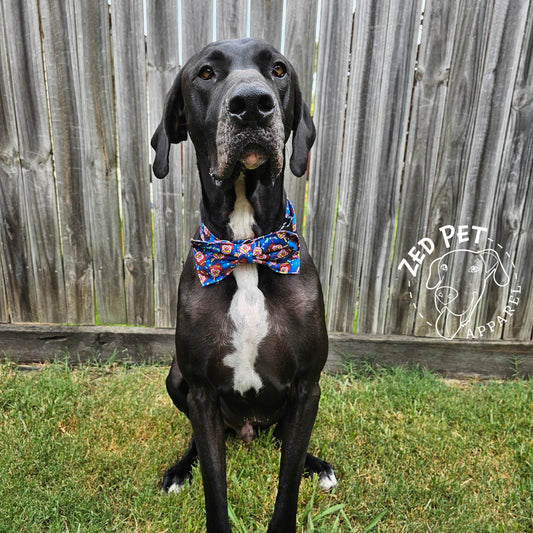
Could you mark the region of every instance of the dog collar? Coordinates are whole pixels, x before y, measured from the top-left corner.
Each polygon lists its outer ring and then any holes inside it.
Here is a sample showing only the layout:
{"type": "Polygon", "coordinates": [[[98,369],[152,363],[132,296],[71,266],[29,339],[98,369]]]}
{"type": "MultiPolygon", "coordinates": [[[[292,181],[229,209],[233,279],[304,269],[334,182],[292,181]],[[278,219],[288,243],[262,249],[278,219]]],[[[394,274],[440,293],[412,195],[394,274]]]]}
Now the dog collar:
{"type": "Polygon", "coordinates": [[[296,215],[291,202],[287,199],[285,220],[280,230],[257,238],[231,241],[217,239],[201,222],[199,240],[191,239],[197,271],[202,286],[206,286],[220,281],[228,276],[237,265],[248,263],[264,264],[279,274],[298,274],[300,269],[300,245],[298,236],[296,232],[296,215]]]}

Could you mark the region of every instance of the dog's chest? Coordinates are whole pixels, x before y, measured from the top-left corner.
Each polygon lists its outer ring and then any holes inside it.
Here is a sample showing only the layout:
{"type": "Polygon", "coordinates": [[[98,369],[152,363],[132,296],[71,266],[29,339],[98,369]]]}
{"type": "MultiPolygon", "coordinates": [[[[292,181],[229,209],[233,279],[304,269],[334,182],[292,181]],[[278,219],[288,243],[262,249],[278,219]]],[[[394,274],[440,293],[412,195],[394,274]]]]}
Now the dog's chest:
{"type": "MultiPolygon", "coordinates": [[[[262,379],[255,369],[255,363],[258,356],[259,345],[268,333],[269,327],[264,295],[258,287],[258,273],[256,264],[243,264],[237,266],[233,272],[237,286],[236,291],[232,298],[229,310],[229,316],[232,328],[231,339],[232,350],[224,359],[224,364],[233,370],[233,386],[234,390],[243,394],[254,388],[258,392],[263,386],[262,379]]],[[[234,208],[230,216],[229,224],[235,240],[253,238],[253,209],[246,196],[244,179],[242,175],[237,181],[235,185],[236,198],[234,208]]]]}

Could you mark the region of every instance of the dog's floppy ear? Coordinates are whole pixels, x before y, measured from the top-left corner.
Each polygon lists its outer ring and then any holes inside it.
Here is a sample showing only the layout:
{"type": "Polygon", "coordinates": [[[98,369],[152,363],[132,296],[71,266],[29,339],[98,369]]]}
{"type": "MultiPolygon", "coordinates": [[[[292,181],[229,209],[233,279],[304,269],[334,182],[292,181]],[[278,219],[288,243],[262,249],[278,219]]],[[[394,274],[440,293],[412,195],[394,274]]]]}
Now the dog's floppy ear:
{"type": "Polygon", "coordinates": [[[293,72],[293,78],[295,86],[294,91],[294,102],[293,125],[292,124],[293,134],[292,147],[293,149],[290,161],[290,166],[292,173],[296,176],[301,176],[306,172],[308,160],[309,151],[315,141],[316,131],[309,110],[303,99],[299,86],[297,75],[293,72]]]}
{"type": "Polygon", "coordinates": [[[503,287],[509,284],[510,278],[502,263],[501,258],[495,250],[491,249],[486,249],[480,252],[479,252],[484,260],[485,266],[486,279],[492,276],[494,281],[498,286],[503,287]]]}
{"type": "Polygon", "coordinates": [[[187,131],[181,83],[182,75],[180,70],[167,96],[162,118],[160,123],[153,135],[151,141],[151,145],[156,153],[152,168],[154,173],[157,178],[163,178],[168,174],[169,168],[169,159],[170,143],[176,144],[187,139],[187,131]]]}

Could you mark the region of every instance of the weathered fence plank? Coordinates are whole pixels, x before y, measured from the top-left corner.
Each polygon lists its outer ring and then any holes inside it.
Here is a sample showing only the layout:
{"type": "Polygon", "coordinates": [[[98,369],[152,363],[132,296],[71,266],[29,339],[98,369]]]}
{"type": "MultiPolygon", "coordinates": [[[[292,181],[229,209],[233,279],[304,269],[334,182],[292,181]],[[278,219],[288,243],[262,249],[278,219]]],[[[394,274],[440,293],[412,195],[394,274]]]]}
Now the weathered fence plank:
{"type": "MultiPolygon", "coordinates": [[[[490,26],[490,36],[487,47],[482,80],[479,89],[479,103],[476,117],[470,156],[458,218],[461,223],[470,226],[490,227],[491,218],[498,215],[494,200],[500,184],[498,177],[507,126],[513,95],[513,84],[509,82],[509,75],[516,72],[528,8],[527,3],[510,0],[495,3],[490,26]]],[[[465,272],[457,300],[465,309],[472,298],[472,294],[483,294],[485,281],[476,276],[467,276],[471,259],[466,260],[466,254],[462,254],[465,260],[454,263],[454,268],[461,268],[460,272],[465,272]]],[[[487,301],[484,297],[477,309],[476,323],[485,324],[499,312],[498,308],[489,309],[483,304],[487,301]]],[[[468,331],[466,327],[457,336],[467,337],[468,331]]],[[[503,257],[506,269],[511,265],[503,257]]],[[[508,243],[501,242],[502,247],[508,243]]],[[[495,239],[494,235],[486,236],[495,239]]],[[[481,241],[481,249],[485,248],[481,241]]],[[[497,305],[497,299],[492,302],[497,305]]]]}
{"type": "Polygon", "coordinates": [[[352,5],[348,2],[322,3],[320,37],[318,48],[317,83],[314,110],[314,121],[317,128],[317,138],[311,154],[306,227],[305,236],[319,273],[322,285],[327,297],[332,242],[334,237],[334,230],[343,141],[343,133],[349,65],[349,54],[353,15],[352,5]]]}
{"type": "Polygon", "coordinates": [[[340,188],[328,304],[328,325],[331,329],[341,331],[353,331],[360,281],[361,267],[363,260],[363,246],[366,227],[370,220],[369,203],[367,197],[375,177],[371,170],[372,162],[369,145],[373,139],[372,130],[378,95],[374,94],[375,87],[379,87],[382,69],[387,13],[386,2],[363,2],[356,8],[351,50],[351,70],[358,72],[358,76],[350,76],[346,114],[346,123],[352,125],[345,131],[340,188]]]}
{"type": "MultiPolygon", "coordinates": [[[[161,181],[153,177],[154,257],[155,323],[161,327],[169,327],[175,324],[176,319],[178,278],[183,260],[183,237],[181,151],[176,147],[170,151],[169,175],[161,181]]],[[[148,5],[147,22],[147,53],[150,122],[149,131],[154,132],[162,116],[166,95],[179,69],[179,56],[177,0],[159,0],[148,5]]]]}
{"type": "MultiPolygon", "coordinates": [[[[528,17],[526,1],[510,5],[505,19],[504,40],[513,36],[518,40],[516,48],[511,49],[502,42],[501,55],[507,51],[509,58],[498,57],[497,61],[509,69],[508,73],[502,72],[500,85],[511,91],[507,98],[506,114],[509,118],[507,130],[501,127],[501,135],[506,134],[505,144],[498,174],[498,183],[494,192],[489,234],[494,240],[493,247],[500,243],[503,247],[501,256],[511,280],[504,290],[496,284],[488,285],[485,296],[480,306],[477,322],[483,324],[495,321],[509,303],[519,299],[521,303],[512,306],[515,310],[504,327],[504,337],[529,340],[533,325],[533,308],[527,305],[530,282],[533,277],[533,262],[531,205],[533,198],[531,179],[533,172],[533,107],[532,103],[533,67],[531,60],[533,49],[533,24],[530,5],[528,17]],[[520,61],[515,82],[511,82],[512,72],[516,72],[512,62],[519,57],[520,61]],[[527,25],[523,34],[521,30],[524,21],[527,25]],[[514,15],[515,8],[521,9],[514,15]],[[515,20],[508,20],[513,14],[515,20]]],[[[501,95],[492,100],[497,102],[500,108],[501,95]]],[[[486,335],[491,336],[488,327],[486,335]]]]}
{"type": "Polygon", "coordinates": [[[182,0],[182,25],[181,29],[182,33],[183,59],[184,63],[195,53],[212,41],[214,20],[213,19],[212,1],[202,2],[198,2],[194,0],[182,0]],[[192,21],[202,21],[202,24],[193,24],[192,21]]]}
{"type": "Polygon", "coordinates": [[[247,31],[247,24],[248,4],[247,0],[215,0],[216,4],[216,40],[222,40],[246,37],[247,31]]]}
{"type": "MultiPolygon", "coordinates": [[[[512,316],[506,316],[508,322],[504,330],[504,339],[533,341],[533,222],[533,186],[530,179],[526,197],[518,247],[515,260],[517,275],[517,282],[514,288],[519,289],[519,293],[509,293],[508,304],[518,304],[510,306],[513,311],[512,316]]],[[[533,165],[529,166],[529,175],[533,175],[533,165]]]]}
{"type": "MultiPolygon", "coordinates": [[[[451,351],[449,342],[442,339],[429,339],[404,336],[373,336],[332,333],[329,337],[329,355],[325,370],[335,372],[344,372],[348,363],[374,365],[406,365],[427,368],[450,377],[502,378],[533,377],[533,354],[529,343],[521,342],[489,341],[482,343],[459,341],[454,343],[455,349],[451,351]]],[[[162,361],[169,363],[174,350],[174,333],[172,329],[136,327],[75,327],[35,325],[27,326],[5,325],[0,340],[0,352],[19,364],[43,363],[56,360],[64,362],[66,357],[71,365],[89,362],[105,363],[110,360],[114,362],[147,363],[162,361]]]]}
{"type": "MultiPolygon", "coordinates": [[[[282,39],[283,17],[283,0],[254,0],[251,5],[250,22],[250,37],[263,39],[271,43],[279,49],[281,49],[282,39]]],[[[306,6],[305,11],[312,9],[312,6],[306,6]]]]}
{"type": "Polygon", "coordinates": [[[370,206],[364,246],[357,328],[358,333],[383,334],[391,272],[391,263],[402,170],[410,109],[410,101],[417,47],[416,40],[420,26],[421,2],[412,2],[407,5],[392,2],[389,7],[382,76],[376,112],[374,142],[369,145],[373,176],[368,201],[370,206]]]}
{"type": "MultiPolygon", "coordinates": [[[[449,83],[443,120],[443,127],[440,133],[438,162],[434,178],[433,192],[428,212],[429,216],[426,236],[436,243],[435,257],[441,256],[447,251],[445,245],[439,237],[439,228],[444,224],[456,223],[463,224],[459,219],[459,208],[465,182],[475,126],[476,112],[479,102],[479,88],[481,84],[487,39],[489,34],[492,11],[492,3],[483,3],[461,2],[458,13],[449,83]]],[[[418,313],[414,331],[417,336],[435,335],[433,326],[428,325],[427,317],[432,315],[434,307],[434,296],[431,291],[421,290],[418,295],[417,304],[418,313]]],[[[426,261],[421,268],[421,279],[428,279],[430,265],[426,261]]]]}
{"type": "MultiPolygon", "coordinates": [[[[500,240],[506,243],[507,247],[513,258],[515,270],[511,280],[516,280],[515,290],[519,287],[521,293],[511,292],[514,288],[510,285],[505,303],[511,302],[511,298],[520,300],[514,312],[504,327],[504,339],[533,340],[533,158],[533,61],[533,5],[530,4],[521,53],[521,61],[515,83],[506,143],[500,175],[502,182],[498,192],[499,217],[491,226],[500,240]]],[[[502,304],[495,294],[489,292],[487,296],[488,301],[498,301],[502,304]]]]}
{"type": "Polygon", "coordinates": [[[111,6],[116,100],[117,130],[122,201],[123,232],[127,319],[129,324],[144,325],[152,325],[154,320],[152,250],[150,197],[150,169],[148,161],[148,134],[147,113],[144,24],[143,4],[139,2],[130,3],[112,2],[111,6]]]}
{"type": "Polygon", "coordinates": [[[94,279],[93,266],[90,255],[89,230],[85,207],[89,202],[83,191],[83,172],[86,167],[83,155],[83,147],[87,124],[81,112],[80,75],[78,68],[76,24],[73,3],[52,1],[40,2],[40,13],[43,36],[44,61],[49,97],[49,104],[52,141],[54,148],[54,166],[57,191],[59,219],[61,230],[61,243],[67,310],[66,323],[90,324],[94,319],[95,314],[94,301],[94,279]]]}
{"type": "Polygon", "coordinates": [[[90,236],[90,249],[93,266],[95,293],[95,301],[98,323],[127,323],[125,299],[125,290],[119,196],[117,147],[115,141],[116,124],[115,120],[109,16],[109,6],[104,2],[77,2],[73,4],[75,10],[78,65],[81,86],[79,111],[82,125],[82,172],[85,215],[90,236]]]}
{"type": "MultiPolygon", "coordinates": [[[[6,322],[10,320],[16,322],[29,322],[36,319],[36,288],[32,278],[30,252],[28,239],[23,238],[27,233],[21,163],[19,157],[19,145],[16,126],[14,102],[8,56],[5,52],[0,56],[0,224],[0,238],[2,245],[0,256],[0,261],[2,268],[2,277],[0,289],[6,296],[0,296],[0,320],[6,322]]],[[[5,21],[7,17],[0,2],[0,49],[7,50],[5,21]]]]}
{"type": "Polygon", "coordinates": [[[9,312],[7,300],[7,296],[6,287],[4,283],[4,279],[3,266],[1,261],[0,263],[0,323],[7,323],[9,320],[9,312]]]}
{"type": "Polygon", "coordinates": [[[406,136],[413,69],[416,51],[416,41],[413,37],[418,33],[421,12],[420,3],[412,3],[409,10],[404,6],[374,3],[361,5],[356,11],[356,21],[361,17],[361,27],[356,25],[354,34],[364,35],[366,40],[361,43],[366,55],[358,54],[358,38],[354,37],[352,52],[354,72],[365,73],[352,81],[353,98],[350,93],[347,122],[356,125],[346,132],[343,168],[330,291],[334,295],[328,307],[331,311],[329,323],[333,329],[348,329],[353,324],[358,282],[352,285],[349,271],[357,278],[360,267],[361,273],[357,331],[363,333],[383,333],[384,325],[383,314],[387,306],[391,258],[403,156],[404,140],[406,136]],[[340,312],[338,325],[333,320],[334,312],[340,312]],[[363,28],[369,28],[370,32],[365,35],[363,28]]]}
{"type": "Polygon", "coordinates": [[[433,181],[439,155],[439,133],[442,127],[444,110],[458,10],[460,0],[454,0],[444,4],[439,0],[428,0],[425,5],[420,49],[415,73],[410,127],[406,151],[404,174],[393,261],[386,329],[387,334],[412,334],[417,311],[413,305],[413,295],[417,295],[420,289],[420,276],[414,279],[406,268],[399,269],[401,261],[408,256],[408,252],[418,240],[426,237],[431,198],[433,194],[433,181]]]}
{"type": "MultiPolygon", "coordinates": [[[[30,275],[17,276],[17,280],[27,284],[33,320],[45,322],[62,322],[67,315],[56,200],[56,196],[51,155],[52,151],[48,121],[48,112],[40,37],[39,16],[37,5],[30,2],[3,2],[3,19],[5,26],[5,50],[9,63],[18,145],[19,161],[13,160],[15,165],[20,165],[22,172],[15,172],[12,177],[22,179],[13,189],[8,184],[8,191],[19,190],[19,199],[11,198],[21,208],[19,221],[12,217],[11,223],[23,222],[24,226],[11,228],[11,231],[26,229],[11,236],[18,242],[8,245],[18,248],[14,255],[20,259],[25,259],[27,263],[12,266],[28,269],[30,275]],[[27,239],[28,246],[19,243],[27,239]]],[[[26,287],[15,287],[9,289],[27,291],[26,287]]]]}

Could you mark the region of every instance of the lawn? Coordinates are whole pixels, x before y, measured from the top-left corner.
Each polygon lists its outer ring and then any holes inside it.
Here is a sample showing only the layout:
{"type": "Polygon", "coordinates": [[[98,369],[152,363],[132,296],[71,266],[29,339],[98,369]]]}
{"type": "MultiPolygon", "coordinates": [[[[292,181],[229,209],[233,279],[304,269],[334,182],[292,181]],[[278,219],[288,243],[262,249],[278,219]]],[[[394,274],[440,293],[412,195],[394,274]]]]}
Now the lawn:
{"type": "MultiPolygon", "coordinates": [[[[340,484],[332,494],[322,494],[314,479],[301,482],[298,531],[349,532],[533,532],[533,456],[532,427],[533,397],[531,381],[449,383],[424,370],[374,369],[367,365],[340,376],[323,376],[321,406],[311,443],[311,450],[333,463],[340,484]]],[[[163,385],[167,369],[159,366],[85,366],[74,370],[65,364],[50,364],[37,371],[22,371],[9,364],[0,365],[0,531],[5,532],[199,532],[205,529],[202,485],[198,470],[188,491],[164,496],[159,487],[165,468],[185,449],[191,434],[189,423],[171,404],[163,385]]],[[[234,439],[228,440],[228,493],[235,532],[265,531],[273,508],[280,454],[269,432],[247,445],[234,439]]]]}

